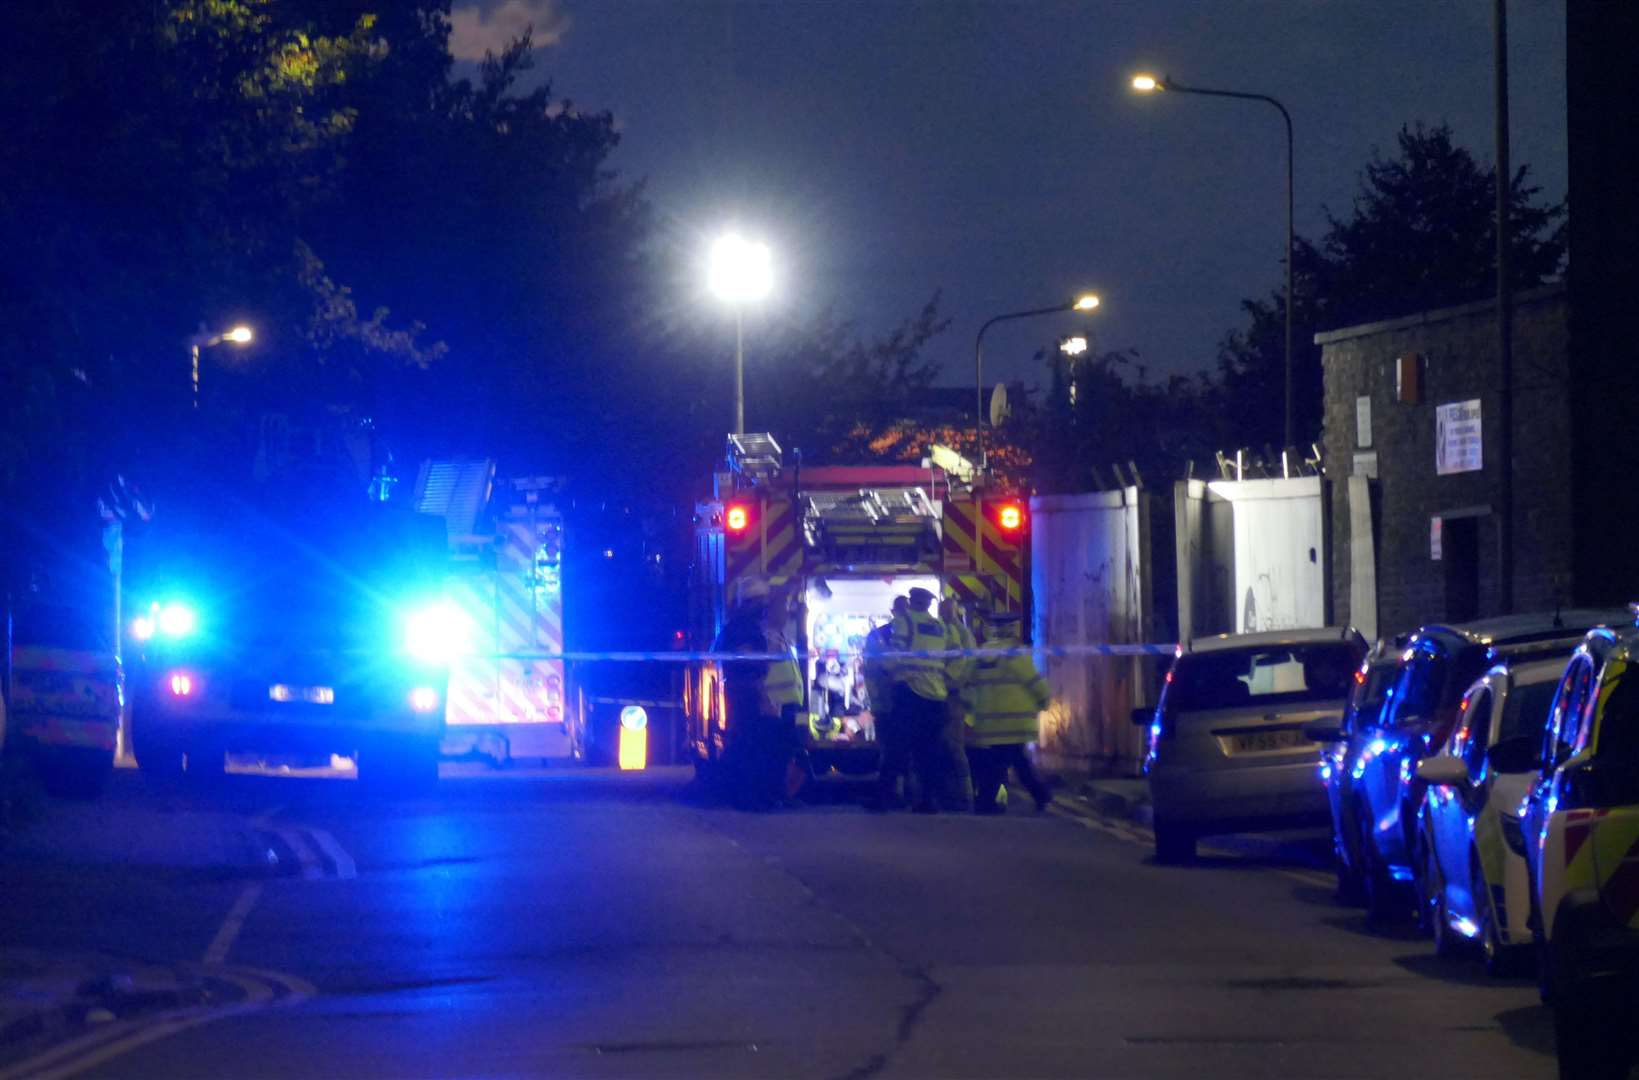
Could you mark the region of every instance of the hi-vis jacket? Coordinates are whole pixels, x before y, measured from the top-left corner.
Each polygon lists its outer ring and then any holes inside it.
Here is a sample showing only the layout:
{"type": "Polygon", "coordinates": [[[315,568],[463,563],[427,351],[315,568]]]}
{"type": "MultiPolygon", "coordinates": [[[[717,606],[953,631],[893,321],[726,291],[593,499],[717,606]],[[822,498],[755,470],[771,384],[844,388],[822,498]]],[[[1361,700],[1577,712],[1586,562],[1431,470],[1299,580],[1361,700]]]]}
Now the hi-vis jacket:
{"type": "MultiPolygon", "coordinates": [[[[976,662],[966,695],[971,702],[974,726],[968,742],[979,747],[1029,743],[1039,737],[1038,713],[1050,702],[1050,688],[1027,654],[1003,657],[981,657],[976,662]]],[[[1005,635],[988,640],[985,645],[999,649],[1016,648],[1020,643],[1016,636],[1005,635]]]]}
{"type": "MultiPolygon", "coordinates": [[[[942,652],[955,647],[944,623],[935,616],[923,611],[913,611],[895,617],[889,643],[896,652],[942,652]]],[[[912,692],[927,700],[944,701],[949,695],[947,676],[948,660],[935,657],[902,657],[891,660],[891,670],[894,682],[906,684],[912,692]]]]}
{"type": "Polygon", "coordinates": [[[803,678],[792,647],[778,631],[768,631],[767,636],[768,652],[782,654],[782,659],[770,662],[762,682],[762,704],[765,715],[779,717],[785,705],[801,705],[803,700],[803,678]]]}

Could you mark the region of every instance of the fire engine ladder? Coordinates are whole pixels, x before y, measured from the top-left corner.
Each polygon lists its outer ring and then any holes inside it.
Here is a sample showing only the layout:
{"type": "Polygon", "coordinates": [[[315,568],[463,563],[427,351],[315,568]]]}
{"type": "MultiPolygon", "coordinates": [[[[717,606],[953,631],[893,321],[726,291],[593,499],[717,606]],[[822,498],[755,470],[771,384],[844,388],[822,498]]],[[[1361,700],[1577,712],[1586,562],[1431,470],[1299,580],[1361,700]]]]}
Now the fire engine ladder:
{"type": "Polygon", "coordinates": [[[926,492],[919,488],[863,489],[853,493],[815,492],[804,499],[803,531],[805,544],[841,562],[918,562],[921,551],[938,549],[937,511],[926,492]],[[884,549],[908,549],[902,558],[887,558],[884,549]],[[871,552],[866,559],[851,557],[849,553],[860,553],[871,552]]]}
{"type": "Polygon", "coordinates": [[[727,458],[730,469],[738,476],[750,483],[765,482],[774,478],[779,472],[784,461],[781,449],[770,433],[729,434],[727,458]]]}

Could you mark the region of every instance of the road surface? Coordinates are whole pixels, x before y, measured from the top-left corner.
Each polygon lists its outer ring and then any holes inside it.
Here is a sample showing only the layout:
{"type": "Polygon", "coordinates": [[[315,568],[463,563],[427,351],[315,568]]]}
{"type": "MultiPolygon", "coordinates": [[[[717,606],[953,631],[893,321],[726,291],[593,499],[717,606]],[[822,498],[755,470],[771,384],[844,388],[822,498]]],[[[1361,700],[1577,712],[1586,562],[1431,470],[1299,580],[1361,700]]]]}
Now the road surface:
{"type": "Polygon", "coordinates": [[[0,848],[0,964],[11,957],[13,1017],[27,970],[40,986],[86,970],[127,980],[101,1013],[67,1008],[52,1029],[14,1025],[0,1048],[0,1075],[155,1077],[974,1077],[1553,1076],[1551,1024],[1530,983],[1488,981],[1475,962],[1442,963],[1413,934],[1371,932],[1359,912],[1336,906],[1322,877],[1275,856],[1209,855],[1194,867],[1159,867],[1136,831],[1059,813],[988,818],[867,814],[845,799],[764,816],[701,804],[680,771],[625,774],[564,768],[524,772],[454,771],[433,797],[386,801],[342,779],[233,775],[211,788],[158,791],[123,771],[107,799],[88,808],[59,804],[0,848]]]}

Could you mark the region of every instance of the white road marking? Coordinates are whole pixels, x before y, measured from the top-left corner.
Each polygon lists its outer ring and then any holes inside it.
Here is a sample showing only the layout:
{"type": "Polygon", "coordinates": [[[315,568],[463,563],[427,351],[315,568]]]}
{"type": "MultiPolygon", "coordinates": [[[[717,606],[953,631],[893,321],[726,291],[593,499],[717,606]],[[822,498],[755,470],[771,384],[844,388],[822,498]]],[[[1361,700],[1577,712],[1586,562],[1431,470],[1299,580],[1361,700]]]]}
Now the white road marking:
{"type": "Polygon", "coordinates": [[[356,863],[328,831],[310,827],[306,829],[308,835],[333,864],[335,871],[334,876],[339,879],[354,879],[357,875],[356,863]]]}
{"type": "Polygon", "coordinates": [[[323,867],[313,847],[309,845],[306,831],[295,828],[282,828],[276,831],[295,855],[301,868],[301,876],[308,880],[315,880],[325,876],[323,867]]]}
{"type": "Polygon", "coordinates": [[[238,897],[204,954],[203,963],[210,965],[221,964],[238,937],[250,912],[259,899],[262,892],[262,883],[254,883],[247,886],[238,897]]]}

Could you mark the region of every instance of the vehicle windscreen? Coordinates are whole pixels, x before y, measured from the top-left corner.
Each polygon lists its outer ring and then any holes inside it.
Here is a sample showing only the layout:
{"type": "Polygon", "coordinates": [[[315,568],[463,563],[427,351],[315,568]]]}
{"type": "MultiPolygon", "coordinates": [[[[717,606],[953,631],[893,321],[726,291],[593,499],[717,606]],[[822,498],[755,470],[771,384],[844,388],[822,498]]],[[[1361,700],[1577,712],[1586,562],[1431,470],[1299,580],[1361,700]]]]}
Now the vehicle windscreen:
{"type": "Polygon", "coordinates": [[[1345,727],[1351,729],[1359,725],[1375,723],[1386,699],[1388,689],[1392,684],[1398,669],[1396,665],[1379,663],[1368,668],[1363,680],[1357,679],[1351,691],[1345,721],[1345,727]]]}
{"type": "Polygon", "coordinates": [[[1360,660],[1359,649],[1342,642],[1306,645],[1261,647],[1186,654],[1175,662],[1167,692],[1167,707],[1178,710],[1213,709],[1295,702],[1340,701],[1347,696],[1349,684],[1360,660]]]}
{"type": "Polygon", "coordinates": [[[1537,682],[1514,685],[1507,695],[1497,739],[1498,743],[1523,736],[1541,738],[1548,712],[1558,685],[1557,680],[1550,679],[1537,682]]]}

